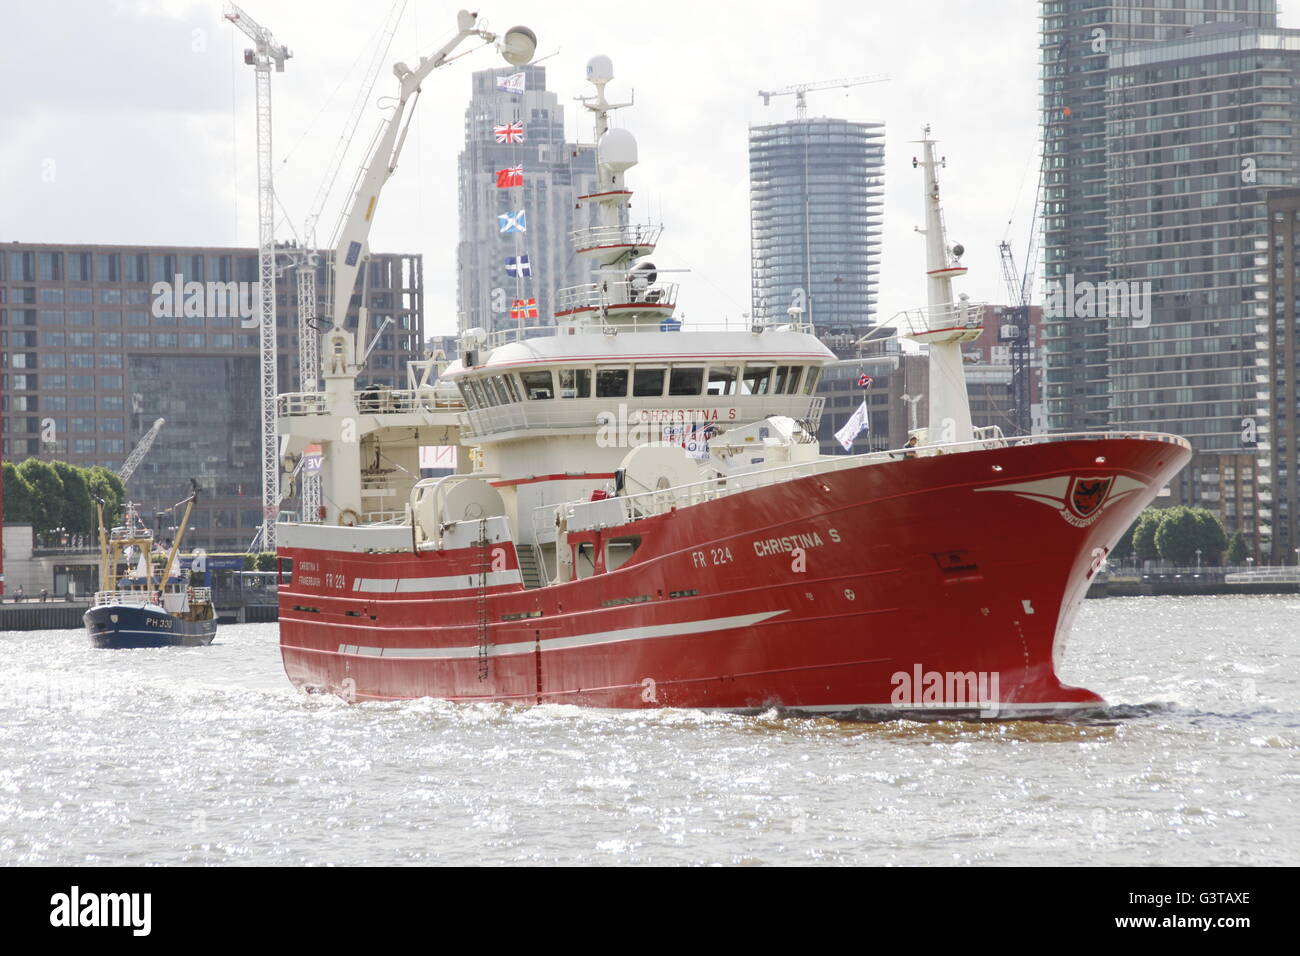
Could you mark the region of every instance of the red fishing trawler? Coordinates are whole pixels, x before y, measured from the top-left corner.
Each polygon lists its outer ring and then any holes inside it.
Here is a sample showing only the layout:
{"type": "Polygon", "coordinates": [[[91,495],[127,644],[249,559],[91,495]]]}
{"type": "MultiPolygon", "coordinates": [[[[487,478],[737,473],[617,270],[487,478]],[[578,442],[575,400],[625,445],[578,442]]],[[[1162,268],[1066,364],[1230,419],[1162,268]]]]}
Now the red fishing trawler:
{"type": "MultiPolygon", "coordinates": [[[[597,94],[584,101],[596,118],[599,188],[582,201],[597,204],[600,224],[574,233],[576,251],[596,263],[596,283],[563,291],[555,325],[495,332],[463,330],[459,358],[435,376],[435,362],[413,364],[405,391],[360,388],[368,316],[363,309],[356,334],[338,324],[324,336],[323,389],[281,395],[278,418],[289,469],[318,484],[303,519],[277,524],[279,554],[293,565],[280,589],[280,640],[285,671],[296,686],[360,701],[420,698],[626,708],[785,709],[803,713],[914,712],[1011,717],[1079,712],[1102,704],[1096,693],[1063,684],[1056,674],[1070,625],[1092,577],[1126,527],[1190,457],[1186,440],[1166,434],[1096,433],[1005,438],[997,428],[972,425],[959,346],[979,336],[981,307],[953,294],[952,282],[967,271],[945,239],[932,140],[922,139],[928,307],[897,317],[898,332],[929,350],[928,424],[898,451],[825,457],[818,451],[819,375],[835,358],[795,312],[788,323],[711,327],[674,318],[677,290],[648,261],[659,227],[629,225],[624,174],[637,160],[632,134],[609,126],[609,60],[597,56],[587,68],[597,94]],[[459,446],[460,468],[444,478],[419,478],[421,446],[459,446]],[[305,454],[320,462],[310,479],[299,466],[305,454]]],[[[409,95],[455,42],[401,77],[403,96],[358,191],[339,246],[334,316],[345,316],[379,191],[396,163],[397,131],[409,95]]],[[[517,33],[505,52],[520,63],[532,52],[517,33]]]]}

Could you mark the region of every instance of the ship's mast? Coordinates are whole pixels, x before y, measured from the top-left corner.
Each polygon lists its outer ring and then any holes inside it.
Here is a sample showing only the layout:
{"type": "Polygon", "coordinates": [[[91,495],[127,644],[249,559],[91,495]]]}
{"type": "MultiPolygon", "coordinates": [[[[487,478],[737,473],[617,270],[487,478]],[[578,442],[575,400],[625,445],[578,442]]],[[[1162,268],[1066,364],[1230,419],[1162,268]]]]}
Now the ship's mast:
{"type": "Polygon", "coordinates": [[[979,337],[982,332],[979,312],[970,306],[966,294],[954,299],[951,280],[968,272],[959,260],[964,250],[958,245],[949,247],[946,237],[936,171],[946,161],[934,159],[934,143],[926,126],[922,138],[923,158],[913,160],[913,165],[923,168],[925,197],[925,228],[921,231],[926,238],[928,311],[925,329],[913,332],[909,337],[929,347],[929,419],[926,442],[930,444],[971,441],[974,436],[960,345],[979,337]]]}
{"type": "Polygon", "coordinates": [[[561,309],[556,312],[557,322],[588,322],[594,314],[607,333],[620,329],[661,328],[661,322],[673,323],[676,289],[673,283],[658,284],[659,269],[642,257],[654,252],[662,227],[656,224],[629,224],[628,207],[632,192],[626,187],[624,173],[638,162],[636,138],[626,129],[610,127],[610,113],[633,103],[609,103],[604,88],[614,78],[611,59],[598,54],[587,63],[587,79],[596,87],[596,95],[578,98],[585,108],[595,114],[597,184],[594,192],[578,197],[580,203],[596,203],[598,225],[577,229],[571,234],[576,254],[594,265],[597,282],[559,291],[561,309]]]}

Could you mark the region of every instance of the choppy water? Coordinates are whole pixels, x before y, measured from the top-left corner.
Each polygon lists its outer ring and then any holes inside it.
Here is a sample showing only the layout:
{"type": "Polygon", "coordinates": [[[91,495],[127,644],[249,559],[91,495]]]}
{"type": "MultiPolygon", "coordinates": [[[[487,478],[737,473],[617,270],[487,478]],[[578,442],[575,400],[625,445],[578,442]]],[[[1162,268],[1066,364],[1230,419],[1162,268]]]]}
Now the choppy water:
{"type": "Polygon", "coordinates": [[[224,626],[211,648],[94,651],[80,631],[0,634],[0,864],[403,864],[407,863],[1300,864],[1300,600],[1294,597],[1120,598],[1085,603],[1061,677],[1101,692],[1112,704],[1104,718],[1072,723],[848,723],[770,715],[746,717],[675,711],[619,713],[552,705],[528,709],[424,701],[358,705],[294,692],[281,671],[274,625],[224,626]]]}

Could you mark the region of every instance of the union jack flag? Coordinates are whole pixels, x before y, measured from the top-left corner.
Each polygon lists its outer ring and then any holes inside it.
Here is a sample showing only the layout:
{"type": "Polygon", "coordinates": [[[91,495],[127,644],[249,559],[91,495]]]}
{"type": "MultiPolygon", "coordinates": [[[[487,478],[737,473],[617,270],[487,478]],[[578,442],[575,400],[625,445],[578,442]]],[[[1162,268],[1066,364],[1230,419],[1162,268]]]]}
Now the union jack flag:
{"type": "Polygon", "coordinates": [[[857,385],[860,387],[866,388],[871,386],[873,382],[873,378],[869,375],[864,373],[860,375],[857,385]]]}
{"type": "Polygon", "coordinates": [[[522,123],[512,123],[510,124],[494,126],[494,133],[496,142],[510,144],[520,143],[524,142],[524,127],[522,123]]]}
{"type": "Polygon", "coordinates": [[[537,302],[535,298],[531,298],[526,300],[522,299],[512,300],[511,313],[511,319],[538,318],[537,302]]]}
{"type": "Polygon", "coordinates": [[[522,187],[524,183],[523,165],[521,164],[496,171],[496,184],[497,188],[503,188],[522,187]]]}

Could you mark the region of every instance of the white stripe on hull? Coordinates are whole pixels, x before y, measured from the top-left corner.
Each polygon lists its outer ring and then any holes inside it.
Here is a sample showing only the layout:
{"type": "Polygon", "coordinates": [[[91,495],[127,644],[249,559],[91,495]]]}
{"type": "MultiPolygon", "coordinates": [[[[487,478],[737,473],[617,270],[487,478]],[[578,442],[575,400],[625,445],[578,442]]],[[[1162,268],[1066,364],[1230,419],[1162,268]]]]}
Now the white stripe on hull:
{"type": "MultiPolygon", "coordinates": [[[[479,574],[468,573],[459,575],[417,578],[355,578],[353,586],[353,592],[382,593],[406,593],[463,590],[479,587],[479,574]]],[[[522,577],[518,568],[496,572],[490,572],[485,575],[485,586],[490,587],[522,583],[522,577]]]]}
{"type": "MultiPolygon", "coordinates": [[[[540,641],[541,650],[563,650],[618,642],[644,640],[704,633],[752,626],[788,612],[779,610],[711,619],[626,628],[565,637],[546,638],[540,641]]],[[[410,648],[380,647],[340,644],[337,651],[342,654],[381,657],[388,659],[418,658],[450,660],[476,658],[479,654],[479,645],[438,648],[410,648]]],[[[507,656],[534,652],[538,647],[537,641],[488,646],[488,656],[507,656]]]]}

